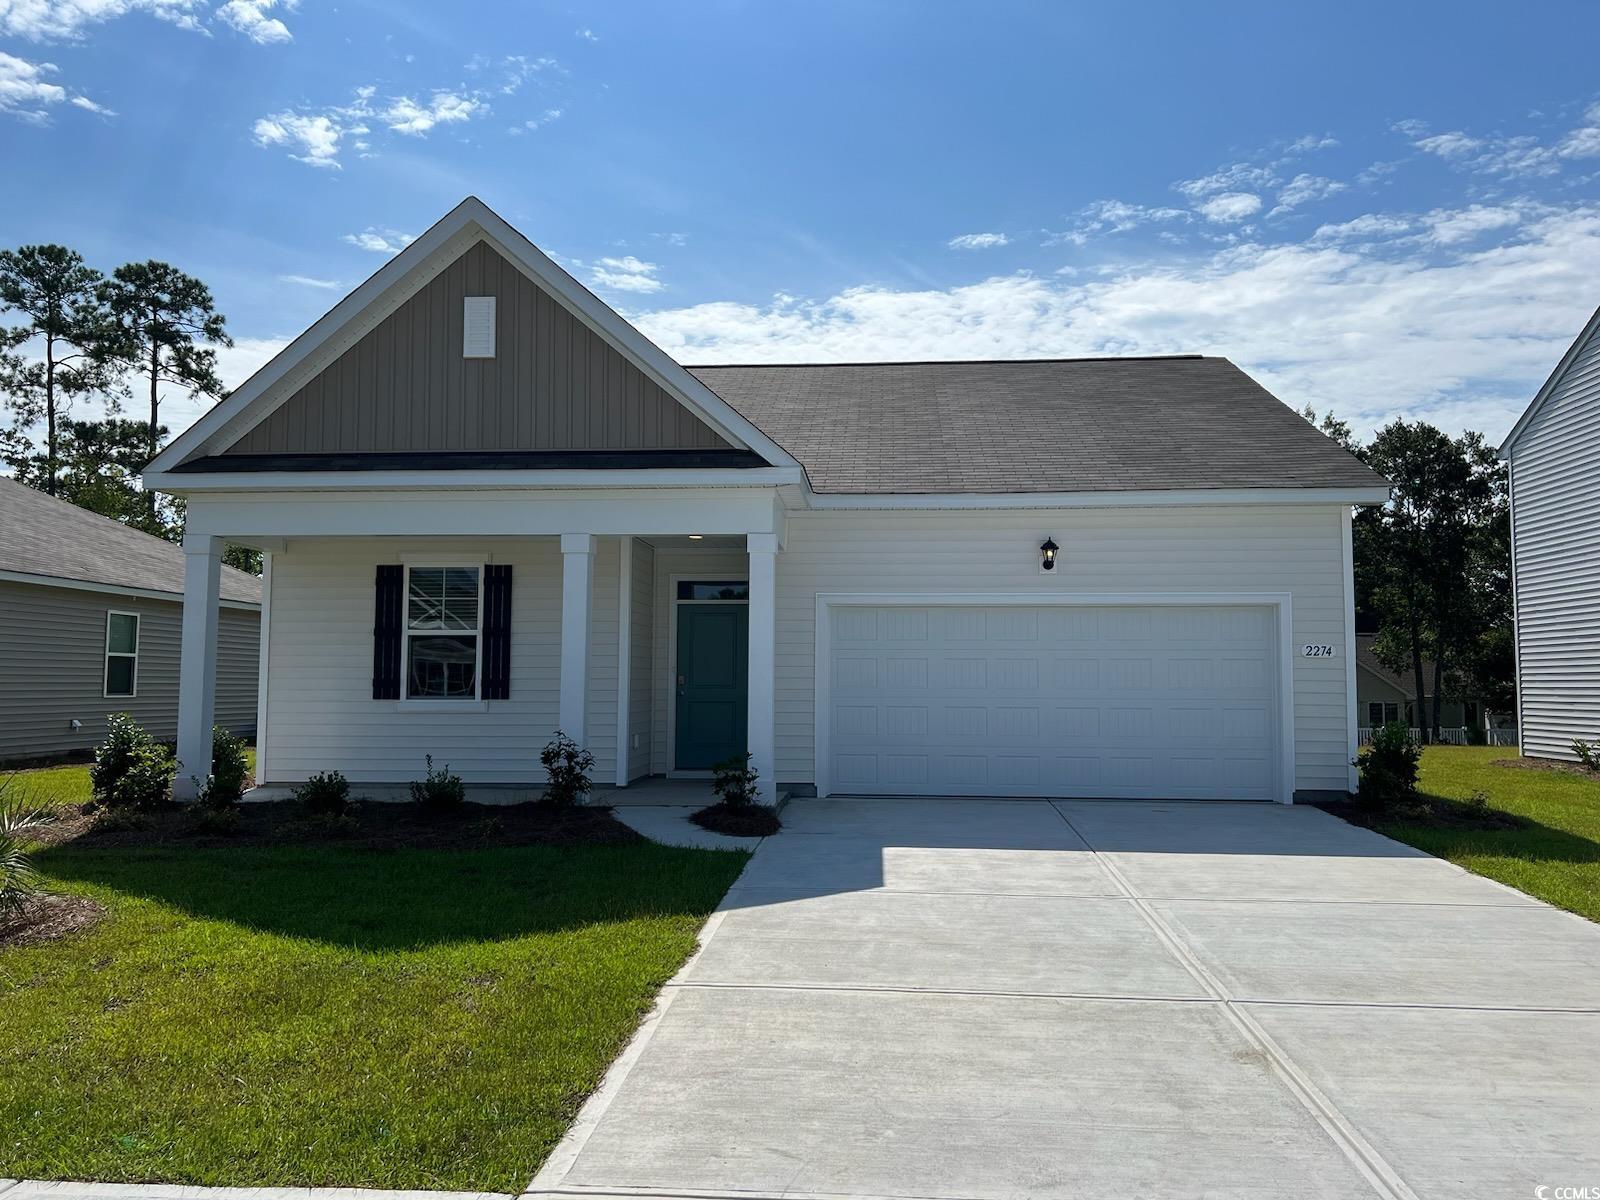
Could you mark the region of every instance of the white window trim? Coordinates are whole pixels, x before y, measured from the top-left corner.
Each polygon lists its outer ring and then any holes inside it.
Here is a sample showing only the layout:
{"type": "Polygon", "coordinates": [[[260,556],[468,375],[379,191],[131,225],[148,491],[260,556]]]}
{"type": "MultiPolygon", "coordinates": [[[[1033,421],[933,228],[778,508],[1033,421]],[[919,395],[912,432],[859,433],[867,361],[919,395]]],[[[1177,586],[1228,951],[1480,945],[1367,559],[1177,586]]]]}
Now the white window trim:
{"type": "Polygon", "coordinates": [[[139,644],[142,622],[140,613],[132,611],[107,609],[105,625],[105,639],[103,645],[102,696],[107,699],[136,699],[138,694],[139,660],[139,644]],[[116,616],[132,617],[135,621],[134,648],[132,653],[111,651],[110,645],[111,619],[116,616]],[[111,658],[131,658],[133,662],[133,686],[131,692],[114,694],[109,692],[109,667],[111,658]]]}
{"type": "Polygon", "coordinates": [[[673,572],[668,575],[668,592],[669,612],[667,653],[666,758],[667,778],[711,779],[714,774],[708,770],[680,770],[676,767],[677,673],[678,614],[681,605],[703,605],[707,606],[748,605],[748,600],[680,599],[677,594],[679,582],[732,582],[748,584],[748,566],[724,571],[673,572]]]}
{"type": "Polygon", "coordinates": [[[483,644],[482,624],[484,575],[483,561],[405,561],[402,598],[404,610],[401,699],[396,702],[397,707],[413,711],[485,711],[488,703],[482,698],[483,644]],[[410,579],[413,569],[447,569],[452,568],[477,570],[477,620],[472,630],[450,629],[411,629],[409,615],[410,579]],[[464,635],[470,632],[475,641],[474,692],[472,698],[414,697],[409,696],[411,645],[413,636],[437,636],[464,635]]]}

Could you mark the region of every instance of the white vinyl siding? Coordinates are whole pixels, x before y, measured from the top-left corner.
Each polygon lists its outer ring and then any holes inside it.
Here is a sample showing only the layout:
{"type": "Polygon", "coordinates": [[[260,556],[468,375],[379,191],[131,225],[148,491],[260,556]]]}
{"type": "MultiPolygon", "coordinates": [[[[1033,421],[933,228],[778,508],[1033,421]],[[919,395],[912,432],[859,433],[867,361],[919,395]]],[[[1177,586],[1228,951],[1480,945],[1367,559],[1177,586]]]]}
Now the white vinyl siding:
{"type": "Polygon", "coordinates": [[[1600,332],[1590,336],[1510,449],[1521,742],[1523,754],[1573,760],[1572,740],[1600,738],[1600,567],[1600,332]]]}
{"type": "MultiPolygon", "coordinates": [[[[0,760],[30,758],[91,749],[105,738],[107,715],[126,710],[159,739],[176,738],[181,603],[14,582],[0,582],[0,663],[4,663],[4,685],[0,687],[0,760]],[[104,696],[107,610],[136,613],[139,618],[137,696],[104,696]],[[73,719],[83,722],[79,730],[70,728],[73,719]]],[[[220,612],[216,721],[237,733],[250,733],[256,724],[259,613],[223,607],[220,612]]]]}
{"type": "Polygon", "coordinates": [[[1021,596],[1061,593],[1288,593],[1292,601],[1295,785],[1299,790],[1346,790],[1350,752],[1344,648],[1350,636],[1345,626],[1340,507],[1331,505],[963,512],[915,511],[793,513],[785,546],[777,561],[777,773],[780,784],[814,783],[816,598],[818,594],[1006,593],[1021,596]],[[1057,570],[1043,576],[1038,569],[1038,546],[1048,535],[1061,546],[1057,570]],[[1331,658],[1301,659],[1297,648],[1306,643],[1331,643],[1339,651],[1331,658]]]}
{"type": "MultiPolygon", "coordinates": [[[[297,782],[317,772],[337,769],[356,782],[403,783],[422,776],[425,753],[472,783],[531,783],[543,778],[537,755],[555,731],[558,715],[562,559],[557,538],[514,539],[297,539],[273,558],[272,635],[269,642],[267,783],[297,782]],[[512,564],[511,698],[461,704],[459,713],[439,704],[420,705],[371,699],[375,567],[381,563],[438,561],[512,564]]],[[[617,539],[597,539],[591,626],[589,722],[598,781],[615,771],[616,601],[617,539]]]]}

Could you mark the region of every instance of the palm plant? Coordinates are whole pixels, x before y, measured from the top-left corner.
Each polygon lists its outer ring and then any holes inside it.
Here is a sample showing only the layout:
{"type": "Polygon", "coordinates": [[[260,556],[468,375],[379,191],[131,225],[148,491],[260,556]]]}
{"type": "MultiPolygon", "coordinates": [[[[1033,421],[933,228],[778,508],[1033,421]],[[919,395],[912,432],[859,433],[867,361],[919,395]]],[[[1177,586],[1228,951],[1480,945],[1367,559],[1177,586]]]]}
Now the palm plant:
{"type": "Polygon", "coordinates": [[[26,902],[42,893],[41,878],[25,848],[28,834],[53,822],[56,818],[52,811],[30,803],[20,791],[13,787],[15,775],[0,781],[0,921],[19,915],[26,902]]]}

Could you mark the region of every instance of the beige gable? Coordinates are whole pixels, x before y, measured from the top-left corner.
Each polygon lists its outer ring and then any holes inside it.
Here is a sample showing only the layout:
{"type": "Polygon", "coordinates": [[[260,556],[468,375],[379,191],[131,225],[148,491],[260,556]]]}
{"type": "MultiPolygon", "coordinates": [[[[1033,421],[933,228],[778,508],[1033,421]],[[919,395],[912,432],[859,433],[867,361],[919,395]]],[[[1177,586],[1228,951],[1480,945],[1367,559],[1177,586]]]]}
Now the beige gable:
{"type": "Polygon", "coordinates": [[[464,253],[432,281],[224,452],[228,455],[439,451],[721,449],[729,444],[487,244],[480,242],[464,253]],[[495,358],[463,357],[463,315],[466,296],[495,296],[495,358]]]}

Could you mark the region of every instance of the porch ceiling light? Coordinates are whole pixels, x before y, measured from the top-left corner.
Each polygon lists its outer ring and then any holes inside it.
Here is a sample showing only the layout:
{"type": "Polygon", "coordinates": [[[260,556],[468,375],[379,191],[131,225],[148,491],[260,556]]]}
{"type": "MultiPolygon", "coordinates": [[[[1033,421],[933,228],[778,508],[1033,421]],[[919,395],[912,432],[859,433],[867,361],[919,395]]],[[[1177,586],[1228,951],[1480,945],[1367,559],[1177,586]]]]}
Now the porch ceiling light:
{"type": "Polygon", "coordinates": [[[690,540],[703,540],[704,535],[695,534],[687,535],[690,540]]]}
{"type": "Polygon", "coordinates": [[[1060,548],[1052,538],[1048,538],[1040,547],[1041,561],[1041,570],[1048,572],[1054,570],[1058,553],[1060,548]]]}

